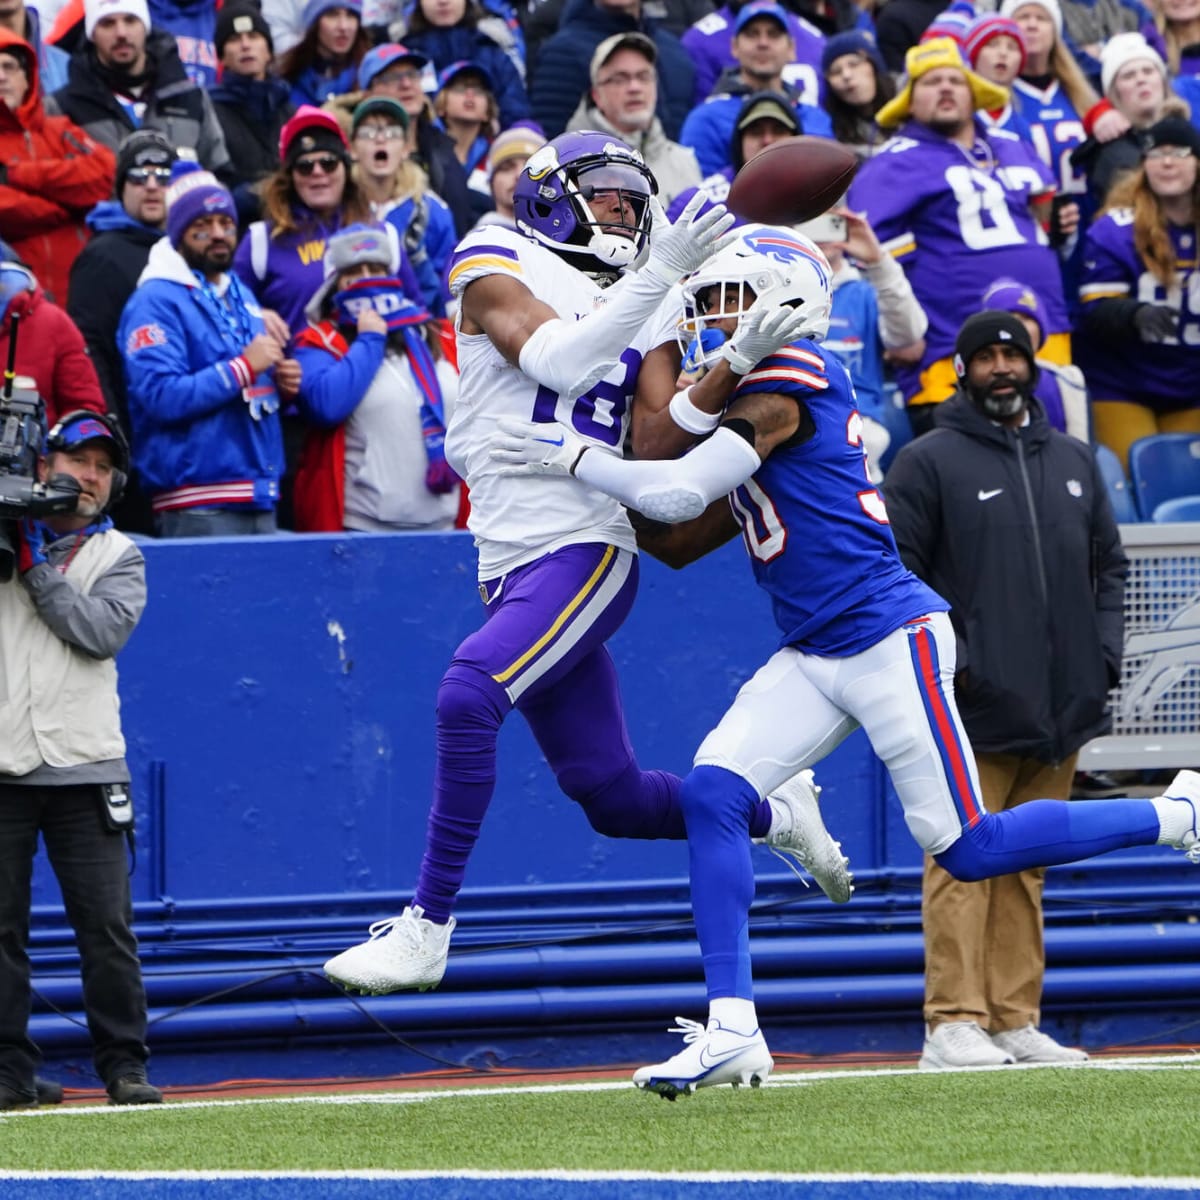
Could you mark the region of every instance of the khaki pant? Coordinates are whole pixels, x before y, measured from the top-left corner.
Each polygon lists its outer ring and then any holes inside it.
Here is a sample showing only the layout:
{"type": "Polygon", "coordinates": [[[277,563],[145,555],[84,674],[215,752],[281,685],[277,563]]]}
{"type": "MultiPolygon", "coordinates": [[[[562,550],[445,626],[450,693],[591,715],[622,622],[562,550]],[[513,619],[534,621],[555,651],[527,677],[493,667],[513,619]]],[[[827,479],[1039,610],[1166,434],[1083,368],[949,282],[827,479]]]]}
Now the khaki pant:
{"type": "MultiPolygon", "coordinates": [[[[922,903],[925,949],[925,1020],[931,1028],[952,1021],[973,1020],[991,1034],[1040,1023],[1040,1003],[1044,971],[1042,917],[1043,867],[972,883],[959,882],[926,856],[922,903]]],[[[1006,754],[980,754],[977,759],[983,804],[989,812],[1001,812],[1033,798],[1069,799],[1077,755],[1055,766],[1006,754]]]]}

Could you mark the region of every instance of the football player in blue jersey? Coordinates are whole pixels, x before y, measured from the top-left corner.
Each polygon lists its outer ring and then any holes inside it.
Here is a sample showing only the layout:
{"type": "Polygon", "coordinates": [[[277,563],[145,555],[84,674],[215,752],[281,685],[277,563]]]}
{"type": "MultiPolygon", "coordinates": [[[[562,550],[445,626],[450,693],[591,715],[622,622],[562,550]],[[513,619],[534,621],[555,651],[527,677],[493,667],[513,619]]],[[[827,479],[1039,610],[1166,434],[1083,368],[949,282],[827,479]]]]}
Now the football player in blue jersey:
{"type": "Polygon", "coordinates": [[[666,1062],[638,1070],[634,1083],[670,1098],[699,1086],[761,1082],[774,1066],[754,1010],[747,918],[755,887],[745,829],[755,806],[781,781],[820,760],[859,725],[887,767],[915,840],[957,879],[972,881],[1133,845],[1172,844],[1200,862],[1200,772],[1181,771],[1161,798],[1078,802],[1038,800],[997,815],[981,805],[977,770],[954,701],[955,639],[945,601],[901,564],[882,499],[867,478],[854,393],[845,367],[818,343],[829,326],[830,268],[815,245],[788,229],[749,225],[685,284],[699,355],[717,371],[745,368],[715,431],[681,459],[633,462],[585,443],[564,426],[502,420],[490,454],[515,472],[569,474],[651,518],[680,526],[673,561],[681,562],[741,530],[757,580],[771,598],[782,646],[741,690],[728,713],[701,745],[680,793],[688,834],[693,906],[709,998],[708,1024],[679,1019],[686,1047],[666,1062]],[[759,305],[792,305],[807,316],[805,337],[754,364],[732,363],[728,350],[759,305]],[[731,344],[703,336],[716,328],[731,344]],[[725,511],[708,507],[727,496],[725,511]]]}

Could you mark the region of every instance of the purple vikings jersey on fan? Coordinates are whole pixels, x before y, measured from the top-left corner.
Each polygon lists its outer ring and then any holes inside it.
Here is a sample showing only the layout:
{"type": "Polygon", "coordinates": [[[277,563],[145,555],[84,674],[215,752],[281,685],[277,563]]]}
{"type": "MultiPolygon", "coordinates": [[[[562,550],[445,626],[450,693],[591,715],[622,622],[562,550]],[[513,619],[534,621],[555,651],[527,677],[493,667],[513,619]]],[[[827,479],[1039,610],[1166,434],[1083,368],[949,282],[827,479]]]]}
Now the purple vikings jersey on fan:
{"type": "Polygon", "coordinates": [[[1138,344],[1134,351],[1128,343],[1112,345],[1101,339],[1079,337],[1078,358],[1085,371],[1092,395],[1096,400],[1119,399],[1141,404],[1160,412],[1194,407],[1196,400],[1196,348],[1200,341],[1200,276],[1197,272],[1197,250],[1194,230],[1168,225],[1177,264],[1177,280],[1169,290],[1144,267],[1134,244],[1133,210],[1116,208],[1103,216],[1088,230],[1079,295],[1085,311],[1089,304],[1110,297],[1127,298],[1181,310],[1173,338],[1157,344],[1138,344]]]}
{"type": "Polygon", "coordinates": [[[770,595],[783,643],[820,655],[845,656],[863,651],[893,630],[922,615],[948,610],[946,602],[905,568],[898,555],[881,497],[867,476],[861,436],[862,425],[848,371],[835,355],[803,339],[758,363],[739,386],[735,398],[761,391],[795,397],[809,409],[817,430],[810,440],[777,449],[731,498],[758,584],[770,595]]]}
{"type": "MultiPolygon", "coordinates": [[[[1006,131],[992,131],[976,140],[976,154],[910,120],[879,154],[864,164],[848,194],[850,208],[865,212],[882,244],[900,262],[929,319],[926,352],[920,367],[950,356],[963,315],[978,310],[981,295],[996,278],[1009,275],[1037,288],[1048,315],[1048,334],[1070,330],[1057,259],[1030,210],[1031,198],[1054,190],[1050,173],[1030,146],[1006,131]]],[[[918,368],[906,368],[896,373],[906,396],[918,391],[918,368]]]]}

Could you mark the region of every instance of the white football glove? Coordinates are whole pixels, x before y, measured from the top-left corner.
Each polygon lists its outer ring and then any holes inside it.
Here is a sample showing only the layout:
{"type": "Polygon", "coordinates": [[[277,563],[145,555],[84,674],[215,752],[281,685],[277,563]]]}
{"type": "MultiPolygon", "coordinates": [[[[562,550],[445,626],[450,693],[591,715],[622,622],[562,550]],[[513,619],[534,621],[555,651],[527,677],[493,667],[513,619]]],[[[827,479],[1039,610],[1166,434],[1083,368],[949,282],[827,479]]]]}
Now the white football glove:
{"type": "Polygon", "coordinates": [[[744,376],[749,373],[758,362],[803,336],[808,316],[796,308],[784,305],[760,308],[752,307],[745,315],[730,342],[726,344],[722,352],[733,373],[744,376]]]}
{"type": "Polygon", "coordinates": [[[716,204],[703,213],[699,210],[711,200],[704,192],[697,191],[674,224],[669,222],[657,198],[651,197],[650,202],[653,219],[648,260],[644,269],[669,287],[696,270],[713,254],[723,247],[729,239],[729,231],[736,219],[722,204],[716,204]]]}
{"type": "Polygon", "coordinates": [[[489,455],[492,460],[506,465],[499,472],[506,475],[572,475],[577,462],[588,448],[581,438],[558,422],[533,422],[510,417],[501,417],[498,422],[498,430],[493,440],[489,455]]]}

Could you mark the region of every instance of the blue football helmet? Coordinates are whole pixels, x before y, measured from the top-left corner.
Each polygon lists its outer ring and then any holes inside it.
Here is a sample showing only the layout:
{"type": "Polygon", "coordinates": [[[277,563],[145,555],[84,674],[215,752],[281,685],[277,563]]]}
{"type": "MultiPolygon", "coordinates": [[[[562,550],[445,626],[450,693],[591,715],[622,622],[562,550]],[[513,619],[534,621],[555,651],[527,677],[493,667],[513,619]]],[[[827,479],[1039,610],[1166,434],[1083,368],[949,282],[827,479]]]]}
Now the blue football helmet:
{"type": "Polygon", "coordinates": [[[516,183],[513,202],[516,225],[522,233],[560,255],[585,273],[612,276],[639,262],[648,245],[652,219],[650,200],[657,191],[657,182],[639,154],[613,136],[598,131],[580,131],[562,134],[531,154],[516,183]],[[599,222],[589,203],[601,193],[616,193],[621,201],[621,217],[599,222]]]}

